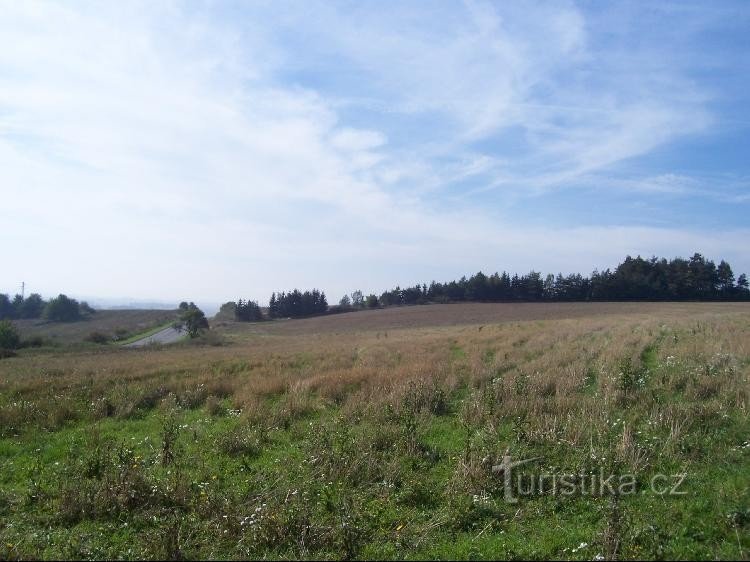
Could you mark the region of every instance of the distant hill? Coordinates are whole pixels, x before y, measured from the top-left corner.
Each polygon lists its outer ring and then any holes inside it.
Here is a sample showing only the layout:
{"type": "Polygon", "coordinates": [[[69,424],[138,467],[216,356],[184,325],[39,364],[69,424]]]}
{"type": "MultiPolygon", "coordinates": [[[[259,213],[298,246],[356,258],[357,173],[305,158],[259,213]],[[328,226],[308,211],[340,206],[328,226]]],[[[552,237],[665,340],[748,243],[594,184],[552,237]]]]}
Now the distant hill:
{"type": "Polygon", "coordinates": [[[15,320],[14,324],[24,339],[40,337],[51,343],[61,344],[74,343],[83,341],[93,332],[98,332],[109,337],[119,335],[123,338],[145,331],[156,326],[176,320],[179,315],[178,310],[128,309],[108,309],[97,311],[89,317],[75,322],[50,322],[40,319],[31,319],[15,320]]]}

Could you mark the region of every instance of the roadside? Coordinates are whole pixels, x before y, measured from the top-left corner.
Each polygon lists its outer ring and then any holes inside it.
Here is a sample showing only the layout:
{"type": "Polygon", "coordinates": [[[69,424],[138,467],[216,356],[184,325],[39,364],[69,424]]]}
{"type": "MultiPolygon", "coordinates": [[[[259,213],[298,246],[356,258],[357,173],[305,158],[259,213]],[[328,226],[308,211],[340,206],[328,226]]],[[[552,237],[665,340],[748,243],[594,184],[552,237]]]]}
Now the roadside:
{"type": "Polygon", "coordinates": [[[124,347],[140,347],[152,344],[165,344],[174,343],[187,336],[187,332],[182,329],[178,329],[171,325],[165,327],[161,327],[149,334],[141,335],[137,340],[121,344],[124,347]]]}

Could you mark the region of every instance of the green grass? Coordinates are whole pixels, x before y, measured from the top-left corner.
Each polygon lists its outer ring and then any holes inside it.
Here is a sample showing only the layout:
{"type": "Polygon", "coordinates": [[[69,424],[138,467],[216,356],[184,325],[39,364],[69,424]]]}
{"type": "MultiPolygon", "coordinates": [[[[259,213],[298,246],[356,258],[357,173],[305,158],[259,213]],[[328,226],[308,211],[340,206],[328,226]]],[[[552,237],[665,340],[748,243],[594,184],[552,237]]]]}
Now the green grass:
{"type": "MultiPolygon", "coordinates": [[[[420,414],[415,426],[417,448],[411,450],[405,422],[347,425],[334,408],[298,419],[285,429],[271,429],[260,441],[258,454],[228,454],[221,448],[222,438],[236,431],[256,431],[241,417],[207,415],[206,410],[165,407],[127,420],[105,419],[94,424],[72,423],[55,432],[29,433],[17,438],[0,440],[2,498],[0,510],[15,523],[1,530],[6,555],[85,558],[176,556],[200,557],[265,556],[295,557],[310,552],[335,559],[341,556],[474,559],[479,558],[590,558],[602,552],[594,538],[602,533],[610,509],[607,498],[574,498],[564,502],[548,495],[525,499],[518,505],[508,505],[493,496],[477,501],[466,495],[451,493],[457,463],[466,455],[472,456],[492,441],[478,429],[468,431],[458,414],[435,416],[420,414]],[[124,512],[116,499],[97,498],[106,480],[139,500],[124,512]],[[163,466],[164,432],[170,423],[178,427],[173,462],[163,466]],[[301,550],[299,533],[309,524],[319,527],[321,536],[309,538],[311,551],[301,550]],[[269,516],[256,532],[243,529],[256,513],[269,516]],[[170,543],[170,525],[177,525],[177,543],[170,543]],[[102,502],[96,515],[79,511],[102,502]],[[384,432],[394,439],[380,441],[384,432]]],[[[639,522],[628,530],[626,557],[737,557],[739,545],[749,546],[746,533],[735,542],[730,517],[748,507],[747,476],[736,471],[746,460],[744,452],[726,452],[727,446],[750,434],[748,419],[738,418],[705,430],[700,456],[721,459],[716,465],[691,464],[684,497],[663,499],[648,494],[629,496],[621,502],[622,518],[639,522]]],[[[519,451],[544,457],[546,465],[575,465],[567,446],[519,446],[519,451]]],[[[686,466],[667,461],[652,467],[653,472],[685,470],[686,466]]],[[[509,423],[503,432],[513,433],[509,423]]]]}

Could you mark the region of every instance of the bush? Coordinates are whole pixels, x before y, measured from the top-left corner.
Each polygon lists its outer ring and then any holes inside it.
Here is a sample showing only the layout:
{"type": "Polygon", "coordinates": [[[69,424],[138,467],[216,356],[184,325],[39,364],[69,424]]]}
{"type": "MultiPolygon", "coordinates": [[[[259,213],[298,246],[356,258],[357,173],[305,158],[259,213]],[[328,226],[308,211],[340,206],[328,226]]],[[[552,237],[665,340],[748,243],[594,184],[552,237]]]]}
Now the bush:
{"type": "Polygon", "coordinates": [[[0,349],[9,350],[14,350],[20,348],[20,337],[14,325],[8,320],[0,321],[0,349]]]}
{"type": "Polygon", "coordinates": [[[93,331],[85,339],[86,341],[98,344],[106,344],[111,340],[107,335],[97,331],[93,331]]]}
{"type": "Polygon", "coordinates": [[[36,348],[41,347],[45,345],[45,341],[43,337],[39,335],[36,335],[22,340],[21,345],[22,348],[36,348]]]}
{"type": "Polygon", "coordinates": [[[119,340],[123,340],[128,338],[131,332],[127,329],[122,327],[119,327],[114,330],[115,338],[113,339],[119,340]]]}
{"type": "Polygon", "coordinates": [[[193,343],[191,344],[218,347],[226,345],[227,343],[226,339],[223,336],[212,331],[208,331],[201,334],[190,342],[193,343]]]}
{"type": "Polygon", "coordinates": [[[80,320],[80,311],[78,302],[74,299],[72,299],[61,293],[59,296],[49,301],[45,307],[44,312],[45,319],[52,321],[60,321],[65,322],[80,320]]]}

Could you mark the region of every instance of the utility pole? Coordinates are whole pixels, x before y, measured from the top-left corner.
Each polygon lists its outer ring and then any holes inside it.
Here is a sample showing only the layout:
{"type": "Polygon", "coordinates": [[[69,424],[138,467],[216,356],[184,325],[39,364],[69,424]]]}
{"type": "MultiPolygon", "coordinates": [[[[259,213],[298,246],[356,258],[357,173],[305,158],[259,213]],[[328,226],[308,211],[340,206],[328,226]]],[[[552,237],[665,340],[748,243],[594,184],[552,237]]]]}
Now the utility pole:
{"type": "Polygon", "coordinates": [[[22,281],[22,287],[21,294],[23,300],[25,297],[25,282],[22,281]]]}

